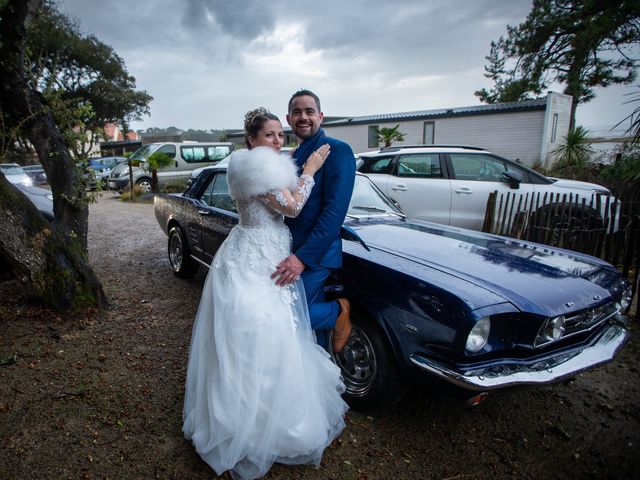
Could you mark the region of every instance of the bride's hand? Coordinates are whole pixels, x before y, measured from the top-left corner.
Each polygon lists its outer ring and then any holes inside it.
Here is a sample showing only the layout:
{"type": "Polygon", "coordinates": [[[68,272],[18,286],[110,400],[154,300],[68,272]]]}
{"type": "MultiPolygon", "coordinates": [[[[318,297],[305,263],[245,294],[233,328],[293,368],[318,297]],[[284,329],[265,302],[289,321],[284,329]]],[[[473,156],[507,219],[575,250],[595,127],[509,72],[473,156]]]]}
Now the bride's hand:
{"type": "Polygon", "coordinates": [[[304,173],[308,175],[314,175],[323,165],[326,159],[330,153],[330,146],[326,144],[320,147],[310,155],[305,164],[304,173]]]}

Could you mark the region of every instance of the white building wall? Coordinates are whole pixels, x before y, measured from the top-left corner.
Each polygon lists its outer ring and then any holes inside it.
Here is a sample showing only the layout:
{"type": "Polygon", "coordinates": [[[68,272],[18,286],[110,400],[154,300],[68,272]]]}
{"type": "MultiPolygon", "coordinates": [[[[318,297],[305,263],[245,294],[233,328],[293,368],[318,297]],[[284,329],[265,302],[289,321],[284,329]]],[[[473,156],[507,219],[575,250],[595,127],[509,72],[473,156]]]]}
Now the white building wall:
{"type": "Polygon", "coordinates": [[[540,141],[543,131],[544,111],[536,110],[530,111],[460,117],[445,118],[437,121],[435,127],[435,143],[444,144],[478,145],[486,148],[497,155],[514,160],[518,160],[525,165],[530,166],[539,160],[540,150],[540,141]]]}
{"type": "MultiPolygon", "coordinates": [[[[518,159],[524,164],[530,166],[540,159],[540,143],[543,133],[545,112],[540,110],[532,111],[444,118],[433,120],[435,126],[434,143],[441,144],[476,145],[484,147],[496,154],[514,160],[518,159]]],[[[399,123],[399,131],[405,135],[405,140],[401,142],[393,142],[394,146],[422,144],[424,120],[415,121],[357,125],[349,126],[324,126],[326,134],[348,143],[356,153],[378,149],[368,147],[368,126],[375,125],[382,127],[393,127],[399,123]]]]}
{"type": "Polygon", "coordinates": [[[569,95],[553,92],[549,92],[547,98],[547,107],[545,112],[544,127],[540,148],[540,158],[543,163],[548,166],[554,161],[550,153],[562,143],[568,132],[569,128],[572,104],[573,98],[569,95]]]}

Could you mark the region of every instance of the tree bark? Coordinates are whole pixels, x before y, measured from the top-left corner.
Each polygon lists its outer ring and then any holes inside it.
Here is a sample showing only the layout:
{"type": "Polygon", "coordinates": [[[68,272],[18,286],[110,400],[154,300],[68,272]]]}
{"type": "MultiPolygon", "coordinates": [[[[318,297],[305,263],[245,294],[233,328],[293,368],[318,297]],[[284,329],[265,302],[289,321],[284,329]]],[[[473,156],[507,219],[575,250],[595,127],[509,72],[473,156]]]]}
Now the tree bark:
{"type": "Polygon", "coordinates": [[[25,71],[24,62],[27,28],[41,0],[10,0],[1,8],[0,25],[0,112],[10,127],[20,126],[35,149],[49,180],[54,198],[55,221],[49,224],[20,192],[9,184],[2,175],[0,181],[0,230],[0,253],[11,267],[15,276],[33,296],[52,308],[67,309],[89,306],[104,306],[106,302],[102,287],[87,261],[88,198],[81,182],[76,179],[79,174],[61,133],[57,127],[50,112],[42,102],[39,94],[30,84],[25,71]]]}
{"type": "Polygon", "coordinates": [[[28,300],[37,302],[58,310],[75,310],[88,307],[102,307],[107,305],[107,301],[97,277],[87,262],[85,254],[79,250],[79,242],[70,242],[66,235],[43,217],[25,195],[9,183],[4,176],[0,174],[0,208],[2,212],[0,219],[0,256],[9,266],[14,276],[24,287],[25,296],[28,300]]]}

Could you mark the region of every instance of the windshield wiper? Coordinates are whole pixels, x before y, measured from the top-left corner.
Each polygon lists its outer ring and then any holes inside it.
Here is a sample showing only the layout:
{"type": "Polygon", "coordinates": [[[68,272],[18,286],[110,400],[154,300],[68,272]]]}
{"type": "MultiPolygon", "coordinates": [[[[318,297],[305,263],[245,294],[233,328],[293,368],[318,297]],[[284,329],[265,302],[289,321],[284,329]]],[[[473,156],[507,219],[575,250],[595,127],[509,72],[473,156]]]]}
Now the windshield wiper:
{"type": "Polygon", "coordinates": [[[367,211],[384,213],[387,214],[392,214],[400,217],[401,218],[406,218],[406,215],[399,213],[383,209],[378,207],[372,206],[363,206],[358,205],[350,207],[353,209],[359,209],[367,211]]]}
{"type": "Polygon", "coordinates": [[[357,205],[350,207],[356,209],[360,209],[368,211],[374,211],[378,212],[387,213],[387,210],[382,209],[374,206],[364,206],[357,205]]]}

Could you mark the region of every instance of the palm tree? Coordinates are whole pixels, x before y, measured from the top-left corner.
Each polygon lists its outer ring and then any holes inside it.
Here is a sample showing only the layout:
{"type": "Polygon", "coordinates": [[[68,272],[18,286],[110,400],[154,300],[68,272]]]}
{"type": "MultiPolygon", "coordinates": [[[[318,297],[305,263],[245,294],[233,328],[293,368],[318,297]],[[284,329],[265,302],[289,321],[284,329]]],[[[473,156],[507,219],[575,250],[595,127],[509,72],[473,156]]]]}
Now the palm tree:
{"type": "Polygon", "coordinates": [[[589,162],[593,153],[588,139],[589,131],[582,126],[578,126],[569,130],[561,145],[550,152],[557,162],[553,166],[554,169],[572,169],[578,171],[583,170],[589,162]]]}
{"type": "Polygon", "coordinates": [[[385,127],[378,129],[378,142],[383,143],[385,148],[391,146],[393,141],[404,141],[404,134],[398,131],[399,127],[399,124],[392,128],[385,127]]]}
{"type": "Polygon", "coordinates": [[[157,174],[157,170],[167,166],[171,164],[175,160],[164,152],[155,152],[147,157],[146,161],[148,165],[152,175],[152,192],[157,192],[158,180],[157,174]]]}

